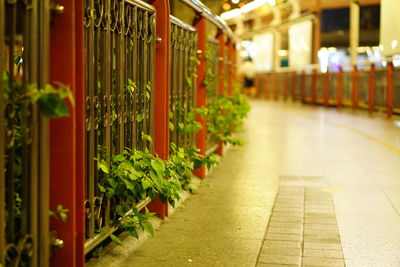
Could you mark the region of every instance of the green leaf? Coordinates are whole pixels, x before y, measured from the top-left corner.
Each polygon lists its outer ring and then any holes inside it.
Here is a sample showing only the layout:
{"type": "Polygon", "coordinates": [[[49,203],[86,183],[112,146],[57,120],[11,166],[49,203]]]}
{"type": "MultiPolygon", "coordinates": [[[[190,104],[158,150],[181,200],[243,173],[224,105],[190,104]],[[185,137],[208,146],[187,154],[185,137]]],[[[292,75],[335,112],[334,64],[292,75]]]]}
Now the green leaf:
{"type": "Polygon", "coordinates": [[[174,129],[175,128],[173,123],[171,122],[169,122],[169,128],[172,132],[174,129]]]}
{"type": "Polygon", "coordinates": [[[113,160],[117,162],[120,162],[125,160],[125,156],[121,154],[117,154],[119,155],[114,156],[113,160]]]}
{"type": "Polygon", "coordinates": [[[57,216],[55,212],[50,210],[48,211],[48,215],[52,217],[57,218],[57,216]]]}
{"type": "Polygon", "coordinates": [[[67,214],[63,213],[60,213],[60,217],[63,222],[65,223],[66,222],[68,217],[67,214]]]}
{"type": "Polygon", "coordinates": [[[69,116],[68,107],[67,105],[62,98],[55,94],[45,94],[47,95],[42,95],[37,101],[40,111],[43,115],[44,116],[48,118],[56,118],[69,116]]]}
{"type": "Polygon", "coordinates": [[[142,133],[142,140],[145,140],[151,143],[152,141],[152,140],[151,136],[146,134],[142,133]]]}
{"type": "Polygon", "coordinates": [[[109,170],[105,163],[103,162],[98,162],[98,168],[102,171],[107,174],[109,174],[109,170]]]}
{"type": "Polygon", "coordinates": [[[134,229],[132,229],[129,231],[130,235],[138,239],[139,239],[139,237],[136,229],[132,228],[134,229]]]}
{"type": "Polygon", "coordinates": [[[136,121],[139,122],[143,121],[144,117],[144,115],[142,112],[141,114],[137,114],[136,121]]]}
{"type": "Polygon", "coordinates": [[[110,234],[110,237],[113,242],[118,245],[122,246],[123,244],[121,240],[116,236],[112,234],[110,234]]]}
{"type": "Polygon", "coordinates": [[[155,234],[154,229],[151,223],[147,221],[143,221],[142,224],[142,226],[145,232],[149,233],[153,238],[155,234]]]}
{"type": "Polygon", "coordinates": [[[103,193],[107,191],[106,190],[105,187],[100,184],[98,184],[98,186],[99,190],[103,193]]]}

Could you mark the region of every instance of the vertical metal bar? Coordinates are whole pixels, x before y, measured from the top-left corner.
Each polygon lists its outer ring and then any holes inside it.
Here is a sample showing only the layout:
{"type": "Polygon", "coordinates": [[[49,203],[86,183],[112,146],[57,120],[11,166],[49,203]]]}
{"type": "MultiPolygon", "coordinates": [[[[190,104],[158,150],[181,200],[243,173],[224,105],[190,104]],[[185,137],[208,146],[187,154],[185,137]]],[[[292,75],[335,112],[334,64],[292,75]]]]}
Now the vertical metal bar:
{"type": "MultiPolygon", "coordinates": [[[[39,241],[39,266],[44,267],[48,266],[49,256],[50,258],[49,233],[49,219],[48,217],[49,203],[49,147],[48,143],[49,139],[48,120],[40,116],[39,121],[39,159],[40,161],[38,165],[39,189],[38,193],[39,201],[38,200],[39,208],[38,234],[40,238],[39,241]]],[[[39,11],[38,15],[39,21],[39,45],[38,43],[39,51],[38,64],[39,80],[38,84],[40,88],[44,88],[49,79],[49,47],[50,5],[49,0],[44,0],[42,1],[38,1],[39,5],[39,11]]]]}
{"type": "MultiPolygon", "coordinates": [[[[142,62],[143,66],[142,71],[142,89],[141,94],[142,104],[142,108],[141,112],[144,114],[144,118],[142,121],[142,125],[141,129],[140,138],[142,138],[142,133],[148,134],[147,128],[150,117],[151,116],[150,111],[148,108],[147,89],[148,83],[152,81],[149,80],[148,72],[149,48],[147,43],[148,35],[148,16],[149,16],[147,11],[141,11],[142,15],[142,21],[140,21],[143,29],[142,41],[142,46],[143,50],[142,51],[143,55],[142,62]]],[[[149,148],[149,144],[146,140],[142,140],[142,150],[149,148]]]]}
{"type": "MultiPolygon", "coordinates": [[[[0,251],[4,253],[6,244],[5,227],[5,189],[6,191],[5,182],[4,168],[5,162],[4,158],[5,152],[5,142],[4,119],[4,107],[5,107],[3,83],[0,83],[0,251]]],[[[5,6],[5,0],[0,0],[0,45],[3,47],[5,43],[4,32],[5,18],[5,14],[4,10],[5,6]]],[[[3,49],[0,52],[0,74],[2,78],[5,71],[4,65],[3,49]]],[[[2,254],[0,257],[0,265],[5,266],[4,258],[2,254]]]]}
{"type": "Polygon", "coordinates": [[[125,100],[124,80],[125,82],[124,73],[125,67],[124,60],[125,56],[124,55],[125,51],[124,40],[125,36],[124,33],[125,23],[124,1],[118,4],[119,13],[120,15],[118,19],[120,24],[117,28],[117,48],[116,46],[117,60],[116,64],[117,68],[116,70],[117,72],[117,89],[118,99],[117,97],[118,105],[118,142],[119,140],[118,148],[118,152],[123,152],[125,145],[125,139],[124,135],[125,131],[124,123],[125,103],[124,98],[125,100]]]}
{"type": "MultiPolygon", "coordinates": [[[[154,13],[150,15],[148,22],[149,26],[147,27],[149,28],[148,41],[150,54],[149,59],[148,69],[150,85],[150,93],[149,114],[149,118],[148,133],[152,138],[152,140],[155,140],[155,92],[156,88],[155,79],[155,71],[156,67],[155,62],[156,58],[155,51],[156,31],[156,16],[154,13]]],[[[150,148],[149,149],[151,153],[155,153],[155,145],[154,141],[149,144],[150,148]]],[[[168,125],[166,125],[166,129],[168,129],[168,125]]],[[[165,127],[164,130],[165,132],[165,127]]]]}
{"type": "Polygon", "coordinates": [[[137,122],[138,110],[137,99],[139,86],[138,73],[137,63],[139,59],[138,48],[139,37],[138,28],[138,11],[136,5],[132,11],[132,24],[133,22],[132,33],[133,37],[132,38],[133,41],[132,46],[132,79],[136,84],[137,87],[131,98],[132,108],[131,129],[132,148],[138,148],[137,135],[137,122]]]}

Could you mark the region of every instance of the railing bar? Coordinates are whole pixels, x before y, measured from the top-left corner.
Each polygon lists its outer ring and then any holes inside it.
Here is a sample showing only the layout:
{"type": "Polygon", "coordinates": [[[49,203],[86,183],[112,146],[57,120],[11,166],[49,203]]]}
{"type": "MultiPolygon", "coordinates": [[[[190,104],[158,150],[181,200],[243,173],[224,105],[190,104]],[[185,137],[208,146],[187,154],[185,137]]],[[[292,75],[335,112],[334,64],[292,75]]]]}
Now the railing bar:
{"type": "Polygon", "coordinates": [[[145,2],[138,0],[125,0],[125,3],[128,4],[139,7],[139,8],[148,12],[153,13],[155,12],[155,8],[151,5],[145,2]]]}
{"type": "MultiPolygon", "coordinates": [[[[100,234],[97,235],[92,238],[86,240],[84,247],[85,250],[85,254],[87,254],[94,249],[98,245],[102,242],[118,229],[117,227],[105,227],[100,234]]],[[[146,198],[138,203],[134,208],[138,210],[136,211],[140,211],[142,210],[151,202],[151,198],[146,198]]],[[[124,215],[126,216],[132,214],[132,210],[131,210],[124,215]]]]}
{"type": "Polygon", "coordinates": [[[171,15],[170,16],[170,22],[173,24],[185,29],[186,30],[192,32],[196,32],[196,29],[180,20],[177,18],[171,15]]]}
{"type": "MultiPolygon", "coordinates": [[[[5,104],[4,97],[4,92],[3,83],[0,83],[0,251],[5,251],[6,240],[5,231],[5,189],[6,191],[5,182],[4,168],[5,162],[4,156],[5,148],[4,114],[4,108],[5,104]]],[[[5,43],[4,37],[5,14],[4,10],[5,4],[4,0],[0,0],[0,45],[5,43]]],[[[5,71],[3,51],[0,51],[0,73],[3,73],[5,71]]],[[[0,264],[5,266],[4,257],[0,255],[0,264]]]]}

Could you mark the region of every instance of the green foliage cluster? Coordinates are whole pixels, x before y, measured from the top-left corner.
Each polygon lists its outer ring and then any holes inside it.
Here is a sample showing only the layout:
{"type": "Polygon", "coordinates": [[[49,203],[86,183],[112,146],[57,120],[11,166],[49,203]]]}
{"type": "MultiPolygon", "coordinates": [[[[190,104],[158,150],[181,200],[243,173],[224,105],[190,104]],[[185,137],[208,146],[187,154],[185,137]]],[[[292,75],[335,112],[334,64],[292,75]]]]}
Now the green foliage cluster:
{"type": "Polygon", "coordinates": [[[237,94],[231,97],[225,94],[217,96],[208,104],[206,116],[207,120],[207,131],[215,141],[221,141],[226,144],[227,143],[235,145],[242,145],[242,141],[233,137],[234,134],[239,130],[241,125],[243,124],[243,120],[247,115],[250,109],[250,106],[246,98],[243,94],[237,94]]]}

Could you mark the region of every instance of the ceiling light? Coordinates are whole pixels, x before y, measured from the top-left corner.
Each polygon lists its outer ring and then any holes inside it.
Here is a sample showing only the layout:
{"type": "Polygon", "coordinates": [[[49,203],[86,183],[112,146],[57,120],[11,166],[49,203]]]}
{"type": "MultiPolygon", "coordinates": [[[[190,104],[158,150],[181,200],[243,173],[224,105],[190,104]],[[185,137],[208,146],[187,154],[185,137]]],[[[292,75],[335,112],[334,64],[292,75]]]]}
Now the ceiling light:
{"type": "Polygon", "coordinates": [[[233,5],[234,4],[238,4],[239,2],[239,0],[232,0],[233,5]]]}

